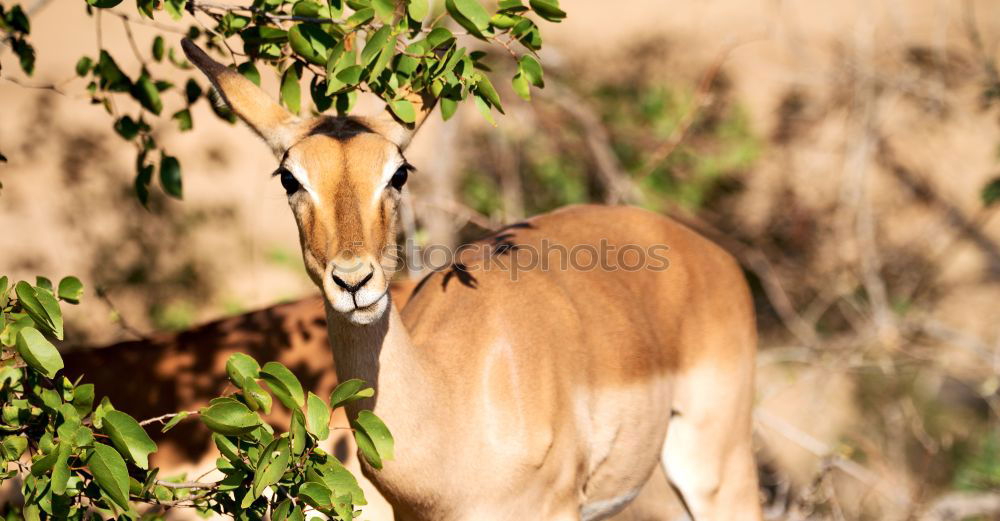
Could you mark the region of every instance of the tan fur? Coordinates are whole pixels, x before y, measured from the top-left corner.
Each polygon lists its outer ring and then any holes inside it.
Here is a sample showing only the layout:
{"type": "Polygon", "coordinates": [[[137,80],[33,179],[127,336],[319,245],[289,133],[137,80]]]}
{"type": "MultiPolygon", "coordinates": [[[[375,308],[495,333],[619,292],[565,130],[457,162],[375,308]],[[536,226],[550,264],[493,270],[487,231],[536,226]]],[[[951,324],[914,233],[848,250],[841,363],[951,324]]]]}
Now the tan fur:
{"type": "MultiPolygon", "coordinates": [[[[391,428],[397,440],[396,459],[379,472],[365,466],[365,472],[393,506],[397,520],[602,519],[615,513],[635,496],[660,462],[696,521],[761,519],[750,440],[750,421],[756,341],[752,303],[739,267],[721,248],[663,216],[632,208],[577,206],[536,217],[486,241],[513,245],[496,252],[468,252],[451,267],[425,279],[401,315],[385,294],[388,259],[384,246],[390,241],[398,192],[386,185],[383,173],[402,163],[399,136],[406,134],[385,117],[379,125],[365,125],[371,132],[348,136],[311,134],[285,149],[282,164],[304,176],[314,191],[298,190],[288,200],[297,220],[307,269],[324,294],[331,345],[340,379],[361,378],[376,386],[376,397],[349,405],[350,414],[371,407],[391,428]],[[567,246],[669,247],[668,270],[561,269],[561,259],[549,258],[554,267],[517,272],[510,267],[548,243],[567,246]],[[361,289],[346,290],[335,277],[352,273],[346,266],[362,266],[361,289]]],[[[260,98],[241,89],[225,96],[239,115],[254,111],[260,98]]],[[[219,70],[198,64],[211,79],[219,70]]],[[[249,114],[244,121],[273,120],[249,114]]],[[[264,135],[281,132],[271,128],[257,131],[264,135]]]]}

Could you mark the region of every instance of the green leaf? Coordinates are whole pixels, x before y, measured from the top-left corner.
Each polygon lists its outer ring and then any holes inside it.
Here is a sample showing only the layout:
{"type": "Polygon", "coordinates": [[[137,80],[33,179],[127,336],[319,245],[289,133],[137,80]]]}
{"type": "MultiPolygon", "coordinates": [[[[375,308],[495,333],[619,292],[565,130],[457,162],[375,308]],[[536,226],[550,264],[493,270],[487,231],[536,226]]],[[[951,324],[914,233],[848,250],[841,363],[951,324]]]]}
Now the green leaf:
{"type": "Polygon", "coordinates": [[[2,450],[4,461],[14,461],[20,458],[20,457],[28,447],[28,441],[26,437],[21,435],[9,435],[4,438],[2,444],[0,444],[0,450],[2,450]]]}
{"type": "Polygon", "coordinates": [[[113,8],[122,2],[122,0],[87,0],[88,4],[95,7],[105,9],[113,8]]]}
{"type": "Polygon", "coordinates": [[[35,287],[43,289],[48,290],[48,292],[53,293],[54,289],[53,285],[50,279],[42,276],[36,276],[36,282],[35,287]]]}
{"type": "Polygon", "coordinates": [[[365,382],[359,379],[349,379],[339,384],[332,392],[329,399],[331,411],[346,404],[368,397],[374,396],[374,389],[366,386],[365,382]]]}
{"type": "Polygon", "coordinates": [[[290,426],[291,442],[292,453],[297,457],[301,455],[306,448],[307,435],[305,426],[306,422],[304,415],[300,409],[294,409],[292,415],[290,426]]]}
{"type": "Polygon", "coordinates": [[[190,415],[187,411],[183,411],[178,413],[169,420],[164,426],[161,430],[161,433],[166,433],[190,415]]]}
{"type": "Polygon", "coordinates": [[[161,152],[160,173],[159,178],[163,190],[169,195],[178,199],[182,199],[182,185],[180,165],[179,161],[174,157],[161,152]]]}
{"type": "Polygon", "coordinates": [[[366,505],[367,503],[364,493],[353,474],[348,470],[335,458],[328,455],[322,463],[318,463],[306,472],[307,480],[325,484],[333,496],[349,495],[353,503],[357,505],[366,505]]]}
{"type": "Polygon", "coordinates": [[[252,494],[254,498],[260,497],[266,488],[278,482],[286,470],[290,457],[290,448],[287,438],[277,438],[268,445],[262,453],[257,463],[252,486],[252,494]]]}
{"type": "Polygon", "coordinates": [[[502,11],[509,11],[520,12],[528,9],[522,4],[521,0],[500,0],[498,3],[498,9],[502,11]]]}
{"type": "Polygon", "coordinates": [[[435,49],[444,44],[453,42],[455,38],[452,32],[446,28],[442,27],[436,27],[427,36],[426,40],[431,49],[435,49]]]}
{"type": "Polygon", "coordinates": [[[56,460],[52,468],[52,476],[50,481],[53,493],[61,496],[66,492],[67,484],[70,477],[69,460],[72,449],[72,444],[67,440],[61,440],[58,446],[56,460]]]}
{"type": "Polygon", "coordinates": [[[233,400],[213,404],[209,407],[200,410],[200,420],[212,431],[229,436],[237,436],[247,434],[256,429],[261,423],[260,417],[243,404],[233,400]]]}
{"type": "Polygon", "coordinates": [[[78,76],[83,77],[90,71],[93,64],[92,59],[86,56],[82,56],[77,62],[75,66],[75,71],[78,76]]]}
{"type": "Polygon", "coordinates": [[[394,459],[394,440],[389,430],[383,422],[372,411],[364,410],[359,412],[355,422],[370,437],[378,451],[380,456],[385,460],[390,460],[394,459]]]}
{"type": "Polygon", "coordinates": [[[148,202],[149,191],[149,187],[151,183],[153,173],[155,169],[153,165],[147,165],[137,164],[137,174],[134,181],[134,189],[137,197],[142,205],[146,206],[148,202]]]}
{"type": "Polygon", "coordinates": [[[544,87],[544,83],[542,66],[533,56],[526,54],[519,61],[519,70],[531,84],[537,87],[544,87]]]}
{"type": "Polygon", "coordinates": [[[127,414],[120,411],[108,411],[104,417],[102,431],[109,436],[113,444],[122,455],[127,455],[137,466],[143,469],[148,469],[148,455],[157,450],[157,446],[134,418],[127,414]]]}
{"type": "Polygon", "coordinates": [[[74,389],[73,396],[72,405],[76,410],[80,417],[86,417],[92,410],[95,397],[94,384],[84,384],[78,386],[74,389]]]}
{"type": "Polygon", "coordinates": [[[135,138],[141,129],[140,125],[128,115],[125,115],[118,119],[114,124],[113,128],[121,137],[127,140],[131,140],[135,138]]]}
{"type": "Polygon", "coordinates": [[[219,450],[221,455],[231,463],[242,463],[242,457],[239,449],[232,439],[216,433],[212,435],[212,439],[216,446],[219,450]]]}
{"type": "Polygon", "coordinates": [[[479,78],[476,84],[476,91],[500,112],[505,113],[501,105],[499,95],[486,75],[480,74],[479,78]]]}
{"type": "Polygon", "coordinates": [[[163,5],[165,9],[174,20],[179,20],[182,18],[185,6],[187,0],[165,0],[163,5]]]}
{"type": "Polygon", "coordinates": [[[320,16],[320,10],[323,6],[311,0],[300,0],[293,5],[292,10],[292,15],[300,17],[309,17],[314,18],[320,16]]]}
{"type": "Polygon", "coordinates": [[[101,50],[97,66],[95,72],[100,79],[100,89],[116,92],[128,92],[131,87],[131,81],[121,70],[107,51],[101,50]]]}
{"type": "Polygon", "coordinates": [[[529,4],[534,11],[545,20],[552,22],[557,23],[566,17],[566,13],[559,8],[558,0],[529,0],[529,4]]]}
{"type": "Polygon", "coordinates": [[[83,286],[80,280],[76,277],[72,276],[68,276],[60,280],[58,287],[58,292],[59,298],[70,302],[77,303],[82,295],[83,291],[83,286]]]}
{"type": "Polygon", "coordinates": [[[280,93],[282,103],[294,114],[298,114],[300,110],[301,91],[299,83],[299,77],[297,72],[295,66],[289,66],[285,71],[282,78],[280,93]]]}
{"type": "Polygon", "coordinates": [[[363,71],[362,67],[358,65],[352,65],[339,72],[336,76],[336,79],[348,85],[355,85],[359,83],[361,75],[363,71]]]}
{"type": "Polygon", "coordinates": [[[108,397],[104,396],[96,408],[91,418],[94,426],[99,429],[103,427],[103,419],[107,412],[115,410],[108,397]]]}
{"type": "Polygon", "coordinates": [[[32,368],[49,378],[54,378],[56,373],[64,367],[63,361],[57,349],[36,329],[32,327],[24,327],[17,334],[17,350],[24,361],[32,368]]]}
{"type": "Polygon", "coordinates": [[[190,105],[197,101],[203,93],[202,89],[194,79],[188,79],[185,84],[185,96],[186,102],[190,105]]]}
{"type": "Polygon", "coordinates": [[[502,30],[510,29],[516,25],[523,17],[501,13],[497,13],[491,17],[490,21],[492,26],[502,30]]]}
{"type": "Polygon", "coordinates": [[[178,129],[183,132],[193,129],[193,122],[191,113],[189,109],[185,108],[174,113],[171,118],[178,122],[178,129]]]}
{"type": "Polygon", "coordinates": [[[94,438],[93,433],[89,427],[82,426],[76,430],[74,440],[74,445],[79,448],[88,448],[93,446],[94,442],[94,438]]]}
{"type": "Polygon", "coordinates": [[[496,126],[496,123],[491,112],[490,105],[481,95],[478,94],[473,97],[475,105],[480,112],[483,116],[491,125],[496,126]]]}
{"type": "Polygon", "coordinates": [[[428,0],[409,0],[407,4],[407,12],[410,18],[416,21],[422,21],[429,14],[429,5],[428,0]]]}
{"type": "Polygon", "coordinates": [[[262,409],[265,414],[270,414],[272,405],[272,400],[270,395],[257,383],[256,379],[250,377],[246,377],[240,386],[251,409],[255,411],[262,409]]]}
{"type": "Polygon", "coordinates": [[[368,66],[377,58],[379,54],[388,44],[391,33],[391,27],[386,24],[369,36],[361,55],[361,66],[368,66]]]}
{"type": "Polygon", "coordinates": [[[345,26],[348,28],[354,28],[364,24],[371,20],[375,15],[374,9],[367,7],[358,10],[345,21],[345,26]]]}
{"type": "MultiPolygon", "coordinates": [[[[22,32],[26,34],[30,34],[30,20],[19,4],[14,4],[4,17],[5,18],[0,18],[0,28],[7,29],[3,25],[5,21],[10,24],[10,29],[17,32],[22,32]]],[[[3,9],[0,7],[0,15],[3,15],[3,9]]]]}
{"type": "Polygon", "coordinates": [[[291,499],[285,499],[272,511],[271,521],[301,521],[305,518],[303,512],[300,506],[293,504],[291,499]]]}
{"type": "Polygon", "coordinates": [[[129,510],[128,497],[129,483],[127,469],[125,462],[116,450],[109,446],[99,443],[95,443],[86,462],[97,484],[106,495],[119,507],[125,510],[129,510]]]}
{"type": "Polygon", "coordinates": [[[42,327],[58,339],[62,341],[63,333],[63,322],[58,303],[52,295],[44,291],[36,292],[27,282],[19,281],[15,286],[15,292],[22,307],[27,314],[37,325],[42,327]]]}
{"type": "Polygon", "coordinates": [[[235,353],[229,357],[226,363],[226,372],[231,382],[235,385],[240,386],[246,378],[250,378],[255,379],[259,378],[260,367],[257,361],[250,356],[243,353],[235,353]]]}
{"type": "Polygon", "coordinates": [[[448,98],[441,98],[440,101],[442,118],[446,121],[450,119],[453,116],[457,109],[457,103],[455,100],[448,98]]]}
{"type": "Polygon", "coordinates": [[[134,85],[132,89],[132,96],[139,101],[143,108],[157,115],[162,112],[163,106],[156,84],[144,73],[134,85]]]}
{"type": "Polygon", "coordinates": [[[480,35],[489,28],[490,16],[479,2],[479,0],[446,0],[445,5],[448,12],[458,23],[475,35],[480,35]]]}
{"type": "Polygon", "coordinates": [[[337,46],[337,41],[318,24],[312,23],[300,23],[292,27],[288,32],[289,44],[296,53],[312,63],[319,65],[325,65],[332,49],[337,46]]]}
{"type": "Polygon", "coordinates": [[[405,99],[401,99],[399,100],[390,101],[388,105],[395,116],[405,123],[410,124],[414,123],[416,115],[415,110],[411,102],[405,99]]]}
{"type": "Polygon", "coordinates": [[[382,469],[382,460],[372,440],[363,430],[356,428],[354,432],[355,441],[361,454],[364,458],[374,469],[382,469]]]}
{"type": "Polygon", "coordinates": [[[277,362],[269,362],[263,366],[260,372],[260,377],[267,383],[271,390],[286,407],[292,410],[305,406],[305,396],[301,385],[296,377],[283,365],[277,362]]]}
{"type": "Polygon", "coordinates": [[[530,85],[522,73],[518,72],[512,79],[512,86],[514,91],[522,98],[529,101],[531,97],[530,92],[530,85]]]}
{"type": "Polygon", "coordinates": [[[11,41],[11,45],[14,51],[19,57],[19,63],[23,71],[29,76],[33,74],[36,58],[35,48],[32,45],[22,38],[15,38],[11,41]]]}
{"type": "Polygon", "coordinates": [[[164,40],[161,36],[157,35],[154,39],[151,51],[154,61],[161,62],[164,56],[164,40]]]}
{"type": "Polygon", "coordinates": [[[375,11],[375,15],[385,24],[390,24],[394,21],[395,9],[396,7],[395,0],[371,0],[371,6],[375,11]]]}
{"type": "Polygon", "coordinates": [[[317,509],[324,509],[329,507],[332,503],[331,492],[324,484],[310,481],[303,484],[299,489],[299,498],[307,504],[317,509]]]}
{"type": "Polygon", "coordinates": [[[991,180],[982,190],[981,197],[984,206],[989,207],[1000,202],[1000,177],[991,180]]]}
{"type": "Polygon", "coordinates": [[[307,399],[307,404],[306,427],[308,431],[321,441],[329,437],[330,430],[329,426],[331,415],[330,410],[320,397],[309,391],[307,399]]]}
{"type": "Polygon", "coordinates": [[[253,62],[244,62],[237,67],[237,71],[256,85],[260,86],[261,79],[258,70],[253,62]]]}

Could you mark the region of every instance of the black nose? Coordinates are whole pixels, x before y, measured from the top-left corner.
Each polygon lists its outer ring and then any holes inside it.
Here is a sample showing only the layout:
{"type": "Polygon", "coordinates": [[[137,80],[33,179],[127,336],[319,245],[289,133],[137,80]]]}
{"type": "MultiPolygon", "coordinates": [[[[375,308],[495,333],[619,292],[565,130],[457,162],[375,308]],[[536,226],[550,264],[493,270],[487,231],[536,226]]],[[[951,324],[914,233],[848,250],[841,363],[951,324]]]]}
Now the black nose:
{"type": "Polygon", "coordinates": [[[372,270],[362,279],[357,283],[353,285],[350,284],[340,277],[335,274],[332,274],[333,281],[340,287],[350,293],[355,293],[359,290],[372,279],[375,270],[372,270]]]}

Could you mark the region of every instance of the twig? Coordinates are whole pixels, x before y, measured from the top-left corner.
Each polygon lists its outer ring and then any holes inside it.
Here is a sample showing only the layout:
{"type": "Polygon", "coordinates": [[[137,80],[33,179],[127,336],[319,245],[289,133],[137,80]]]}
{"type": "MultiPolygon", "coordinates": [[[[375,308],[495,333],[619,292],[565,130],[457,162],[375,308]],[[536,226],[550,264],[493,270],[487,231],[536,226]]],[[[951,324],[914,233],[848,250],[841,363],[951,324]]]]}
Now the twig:
{"type": "Polygon", "coordinates": [[[819,458],[828,458],[831,465],[875,490],[888,499],[899,505],[905,506],[910,504],[910,500],[905,491],[897,489],[887,490],[885,485],[878,475],[861,465],[834,453],[833,449],[823,442],[780,418],[759,409],[755,411],[754,416],[757,422],[780,434],[787,439],[819,458]]]}
{"type": "Polygon", "coordinates": [[[732,41],[724,47],[706,70],[702,77],[694,96],[695,102],[689,110],[681,119],[668,138],[651,153],[633,179],[636,183],[650,175],[674,152],[687,136],[692,126],[701,112],[715,101],[712,91],[712,86],[723,65],[733,51],[741,46],[761,39],[761,37],[753,37],[732,41]]]}
{"type": "Polygon", "coordinates": [[[974,518],[992,518],[1000,513],[1000,492],[951,492],[936,499],[920,518],[921,521],[951,521],[974,518]]]}
{"type": "Polygon", "coordinates": [[[259,9],[253,6],[241,6],[235,5],[201,1],[191,1],[189,4],[190,9],[202,11],[208,14],[213,14],[210,10],[216,10],[228,12],[235,12],[239,11],[248,12],[267,18],[274,21],[297,21],[319,23],[325,23],[342,24],[346,21],[331,18],[311,17],[307,17],[291,15],[276,15],[259,9]]]}
{"type": "Polygon", "coordinates": [[[3,76],[3,79],[24,88],[42,90],[48,90],[69,98],[80,99],[85,99],[86,97],[68,93],[60,88],[61,85],[67,83],[73,79],[67,80],[58,84],[32,84],[24,82],[16,78],[5,76],[3,76]]]}
{"type": "Polygon", "coordinates": [[[156,484],[167,488],[180,489],[213,489],[219,487],[217,482],[210,483],[193,481],[183,482],[174,482],[162,480],[155,480],[156,484]]]}
{"type": "Polygon", "coordinates": [[[145,69],[146,64],[146,60],[139,49],[132,32],[130,22],[127,18],[121,17],[121,19],[128,41],[133,52],[145,69]]]}
{"type": "Polygon", "coordinates": [[[162,31],[168,32],[181,35],[186,35],[189,33],[183,30],[177,29],[177,27],[138,17],[134,17],[126,13],[106,9],[102,9],[102,11],[106,11],[107,13],[118,17],[131,23],[152,27],[162,31]]]}
{"type": "Polygon", "coordinates": [[[641,198],[641,193],[623,169],[614,152],[609,134],[599,115],[589,106],[588,102],[582,99],[569,89],[551,81],[547,89],[541,93],[542,97],[556,105],[580,124],[584,132],[584,141],[594,161],[597,173],[605,192],[605,203],[610,204],[618,204],[624,202],[635,202],[641,198]]]}
{"type": "Polygon", "coordinates": [[[467,206],[453,200],[435,199],[428,200],[424,199],[413,199],[414,206],[437,209],[464,219],[484,229],[491,230],[496,228],[498,223],[467,206]]]}
{"type": "Polygon", "coordinates": [[[103,287],[99,287],[95,290],[97,295],[114,313],[121,328],[141,340],[148,340],[147,336],[129,324],[122,313],[116,307],[103,287]]]}
{"type": "Polygon", "coordinates": [[[158,422],[165,424],[169,420],[172,418],[182,414],[191,415],[195,415],[199,414],[198,411],[180,411],[182,412],[171,413],[148,419],[139,422],[139,426],[143,426],[158,422]]]}

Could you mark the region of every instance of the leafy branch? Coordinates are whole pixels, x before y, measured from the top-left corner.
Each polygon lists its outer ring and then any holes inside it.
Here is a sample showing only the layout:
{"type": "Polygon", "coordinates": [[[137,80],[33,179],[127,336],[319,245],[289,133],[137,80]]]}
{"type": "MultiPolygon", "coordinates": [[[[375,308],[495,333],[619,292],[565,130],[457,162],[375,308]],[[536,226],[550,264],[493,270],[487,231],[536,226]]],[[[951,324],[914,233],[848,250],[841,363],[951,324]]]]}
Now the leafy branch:
{"type": "MultiPolygon", "coordinates": [[[[201,79],[189,78],[181,87],[154,75],[154,64],[169,64],[184,71],[192,68],[182,55],[159,34],[148,50],[141,49],[133,36],[132,23],[149,25],[164,33],[181,34],[226,57],[238,71],[259,85],[262,68],[270,68],[280,79],[279,99],[292,113],[334,111],[343,115],[351,112],[361,91],[381,97],[395,117],[405,123],[413,123],[417,114],[407,94],[430,95],[440,103],[443,119],[451,118],[460,103],[471,98],[483,116],[495,125],[492,110],[503,111],[486,52],[460,46],[460,39],[478,40],[497,46],[514,61],[513,90],[524,99],[530,99],[532,86],[544,86],[542,67],[535,54],[543,45],[537,18],[556,23],[566,16],[556,0],[499,0],[496,10],[488,10],[476,0],[446,0],[435,14],[429,0],[254,0],[248,5],[236,5],[203,0],[135,0],[139,18],[114,10],[123,0],[86,0],[89,14],[94,17],[98,55],[80,57],[75,66],[76,75],[87,80],[86,91],[92,102],[103,106],[113,120],[114,131],[136,148],[134,189],[141,203],[147,206],[155,173],[165,194],[177,198],[183,197],[181,163],[158,144],[156,122],[167,116],[167,104],[181,105],[168,116],[181,132],[193,129],[192,106],[206,96],[217,116],[229,121],[236,120],[201,79]],[[122,22],[131,52],[139,59],[139,71],[124,71],[102,41],[103,13],[117,18],[122,22]],[[124,95],[138,104],[138,110],[127,114],[119,112],[115,99],[124,95]],[[155,20],[165,12],[173,22],[165,23],[155,20]],[[303,99],[302,84],[306,84],[311,105],[303,99]],[[452,32],[447,23],[461,27],[464,31],[452,32]]],[[[35,51],[30,42],[30,19],[18,3],[8,8],[0,7],[0,25],[27,76],[34,72],[35,51]]]]}
{"type": "MultiPolygon", "coordinates": [[[[7,277],[0,277],[0,456],[4,464],[0,482],[20,476],[25,502],[20,514],[28,521],[51,519],[86,520],[95,514],[103,518],[141,519],[142,504],[163,508],[185,507],[251,520],[302,520],[306,512],[316,511],[337,520],[353,519],[356,507],[367,503],[355,477],[334,458],[318,447],[329,436],[332,411],[350,402],[374,395],[374,391],[357,379],[341,383],[326,401],[311,392],[306,394],[297,378],[283,365],[272,361],[263,365],[245,354],[235,354],[227,361],[227,374],[237,392],[216,398],[199,411],[182,411],[140,421],[115,408],[106,397],[95,405],[95,386],[69,380],[63,373],[63,360],[52,342],[63,338],[63,320],[59,302],[75,304],[83,294],[83,285],[74,277],[63,278],[57,285],[40,276],[34,285],[24,281],[11,285],[7,277]],[[164,433],[188,418],[196,418],[213,433],[212,438],[221,455],[216,469],[225,477],[215,482],[162,479],[149,460],[158,448],[144,428],[159,423],[164,433]],[[292,413],[286,432],[278,434],[260,415],[270,413],[275,398],[292,413]]],[[[353,421],[354,435],[367,462],[376,469],[393,456],[393,439],[384,423],[370,411],[361,411],[353,421]]]]}

